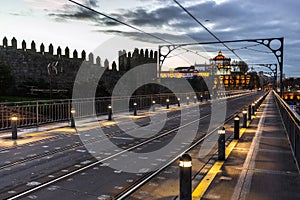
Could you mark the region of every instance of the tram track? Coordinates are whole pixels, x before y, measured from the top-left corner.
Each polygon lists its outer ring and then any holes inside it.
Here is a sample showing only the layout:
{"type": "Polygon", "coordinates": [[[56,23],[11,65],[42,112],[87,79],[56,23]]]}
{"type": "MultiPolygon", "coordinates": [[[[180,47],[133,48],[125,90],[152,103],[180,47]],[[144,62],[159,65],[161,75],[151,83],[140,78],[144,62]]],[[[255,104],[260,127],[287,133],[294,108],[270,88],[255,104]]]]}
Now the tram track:
{"type": "MultiPolygon", "coordinates": [[[[141,142],[138,144],[123,150],[112,155],[92,163],[85,166],[81,168],[65,174],[61,176],[47,182],[43,183],[36,187],[34,187],[17,195],[11,197],[8,199],[16,199],[36,191],[40,189],[48,186],[54,183],[81,172],[85,170],[95,166],[96,165],[104,162],[108,160],[116,157],[129,151],[131,151],[155,140],[163,137],[170,134],[174,133],[181,128],[188,126],[212,115],[210,114],[206,114],[206,115],[198,119],[196,119],[179,127],[174,128],[170,130],[153,137],[141,142]]],[[[203,135],[197,142],[192,144],[192,146],[195,146],[203,141],[207,135],[203,135]]],[[[167,164],[171,162],[172,160],[172,164],[180,155],[179,153],[179,155],[169,162],[167,164]]],[[[155,171],[161,171],[166,167],[162,167],[159,169],[155,171]]],[[[145,180],[149,179],[143,176],[141,179],[145,180]]],[[[226,119],[226,122],[231,119],[233,115],[231,117],[226,119]]],[[[149,176],[150,180],[152,176],[155,176],[150,174],[149,176]]],[[[119,199],[120,194],[115,198],[119,199]]],[[[182,152],[188,151],[190,149],[187,149],[182,152]]],[[[173,118],[180,116],[180,115],[176,116],[173,116],[173,118]]],[[[216,131],[219,126],[213,130],[216,131]]],[[[210,134],[214,131],[212,131],[208,134],[210,134]]],[[[141,182],[140,180],[136,182],[141,182]]],[[[136,186],[132,187],[130,188],[136,188],[134,187],[136,186]]],[[[169,165],[165,165],[163,166],[167,166],[169,165]]]]}

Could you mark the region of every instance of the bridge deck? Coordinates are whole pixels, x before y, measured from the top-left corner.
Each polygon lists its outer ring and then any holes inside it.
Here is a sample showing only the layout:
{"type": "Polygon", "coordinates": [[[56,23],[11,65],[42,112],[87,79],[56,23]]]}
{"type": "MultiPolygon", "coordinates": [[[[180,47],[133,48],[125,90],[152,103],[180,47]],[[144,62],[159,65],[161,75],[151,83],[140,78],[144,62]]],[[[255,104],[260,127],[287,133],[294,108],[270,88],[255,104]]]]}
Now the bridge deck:
{"type": "Polygon", "coordinates": [[[275,101],[275,97],[270,93],[257,113],[255,118],[245,132],[233,150],[216,176],[204,194],[202,199],[261,199],[265,200],[270,199],[300,199],[300,178],[299,171],[292,153],[283,123],[275,101]]]}

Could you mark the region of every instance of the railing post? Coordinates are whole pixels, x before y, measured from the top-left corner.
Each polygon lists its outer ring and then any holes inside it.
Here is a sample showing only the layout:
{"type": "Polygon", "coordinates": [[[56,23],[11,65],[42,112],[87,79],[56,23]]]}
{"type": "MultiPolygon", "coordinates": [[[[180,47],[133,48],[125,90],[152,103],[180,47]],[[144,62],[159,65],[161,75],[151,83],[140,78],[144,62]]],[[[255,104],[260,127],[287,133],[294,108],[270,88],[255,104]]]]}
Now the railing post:
{"type": "Polygon", "coordinates": [[[39,124],[39,103],[40,102],[36,101],[36,126],[40,125],[39,124]]]}

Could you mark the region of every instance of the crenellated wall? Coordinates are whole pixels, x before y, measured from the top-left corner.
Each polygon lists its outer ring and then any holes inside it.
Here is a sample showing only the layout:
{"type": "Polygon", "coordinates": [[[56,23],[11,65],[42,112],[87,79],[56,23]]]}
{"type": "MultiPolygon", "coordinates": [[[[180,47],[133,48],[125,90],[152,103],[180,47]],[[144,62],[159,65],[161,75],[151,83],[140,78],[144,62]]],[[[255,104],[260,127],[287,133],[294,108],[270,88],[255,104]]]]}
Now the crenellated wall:
{"type": "Polygon", "coordinates": [[[11,67],[13,75],[15,78],[17,91],[28,91],[33,88],[37,88],[48,89],[51,78],[52,88],[58,90],[66,90],[70,93],[73,87],[74,81],[80,66],[83,64],[84,67],[98,67],[103,70],[107,67],[109,67],[101,78],[101,82],[108,92],[111,92],[117,80],[127,71],[136,66],[147,63],[156,63],[157,57],[157,53],[147,49],[144,51],[142,48],[141,50],[135,49],[133,53],[129,52],[127,54],[125,50],[119,52],[118,66],[114,61],[111,66],[106,58],[103,64],[99,56],[94,57],[93,53],[88,54],[83,50],[78,56],[78,51],[75,49],[72,53],[72,58],[69,47],[63,49],[59,46],[55,49],[51,43],[47,48],[43,43],[37,46],[33,40],[28,47],[27,43],[23,40],[21,43],[21,47],[18,49],[18,44],[16,39],[12,37],[10,45],[6,37],[4,37],[2,47],[0,44],[0,61],[4,61],[11,67]]]}

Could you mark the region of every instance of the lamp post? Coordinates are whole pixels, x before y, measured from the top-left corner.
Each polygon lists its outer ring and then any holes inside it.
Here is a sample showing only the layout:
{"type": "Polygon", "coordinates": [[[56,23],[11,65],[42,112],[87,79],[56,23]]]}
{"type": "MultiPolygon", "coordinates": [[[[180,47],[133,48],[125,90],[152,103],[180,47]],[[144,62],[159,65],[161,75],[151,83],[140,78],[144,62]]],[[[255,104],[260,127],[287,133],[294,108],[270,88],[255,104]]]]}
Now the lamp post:
{"type": "Polygon", "coordinates": [[[112,106],[110,105],[108,105],[108,120],[111,121],[112,119],[112,106]]]}
{"type": "Polygon", "coordinates": [[[178,107],[180,107],[180,97],[179,99],[178,97],[177,102],[178,107]]]}
{"type": "Polygon", "coordinates": [[[134,116],[137,116],[137,103],[135,101],[133,105],[134,107],[134,116]]]}
{"type": "Polygon", "coordinates": [[[156,101],[154,99],[152,102],[152,111],[155,112],[155,107],[156,101]]]}
{"type": "Polygon", "coordinates": [[[194,103],[197,103],[197,96],[194,96],[194,103]]]}
{"type": "Polygon", "coordinates": [[[70,112],[71,112],[71,122],[70,126],[71,128],[75,128],[75,124],[74,115],[76,112],[76,111],[73,107],[70,112]]]}
{"type": "Polygon", "coordinates": [[[201,93],[200,98],[200,102],[203,102],[203,95],[201,93]]]}
{"type": "Polygon", "coordinates": [[[249,104],[248,107],[248,120],[251,120],[251,104],[249,104]]]}
{"type": "Polygon", "coordinates": [[[234,139],[238,139],[237,140],[239,139],[239,135],[240,123],[240,119],[238,115],[236,115],[234,119],[234,139]]]}
{"type": "Polygon", "coordinates": [[[218,130],[219,137],[218,140],[218,160],[220,161],[224,161],[225,159],[225,128],[223,127],[222,129],[218,130]]]}
{"type": "Polygon", "coordinates": [[[191,200],[192,198],[192,177],[191,179],[192,173],[192,159],[190,155],[186,154],[185,154],[181,156],[179,161],[180,173],[180,200],[191,200]]]}
{"type": "Polygon", "coordinates": [[[252,114],[254,117],[255,113],[255,105],[256,107],[255,103],[252,103],[252,114]]]}
{"type": "Polygon", "coordinates": [[[166,100],[166,109],[169,109],[169,101],[171,100],[167,99],[166,100]]]}
{"type": "Polygon", "coordinates": [[[17,125],[18,117],[15,115],[14,115],[9,119],[11,119],[11,123],[12,133],[12,139],[15,140],[18,138],[17,133],[17,125]]]}
{"type": "Polygon", "coordinates": [[[188,106],[189,104],[189,97],[186,97],[186,102],[188,106]]]}
{"type": "Polygon", "coordinates": [[[246,128],[247,126],[247,111],[245,110],[242,111],[243,117],[243,128],[246,128]]]}

